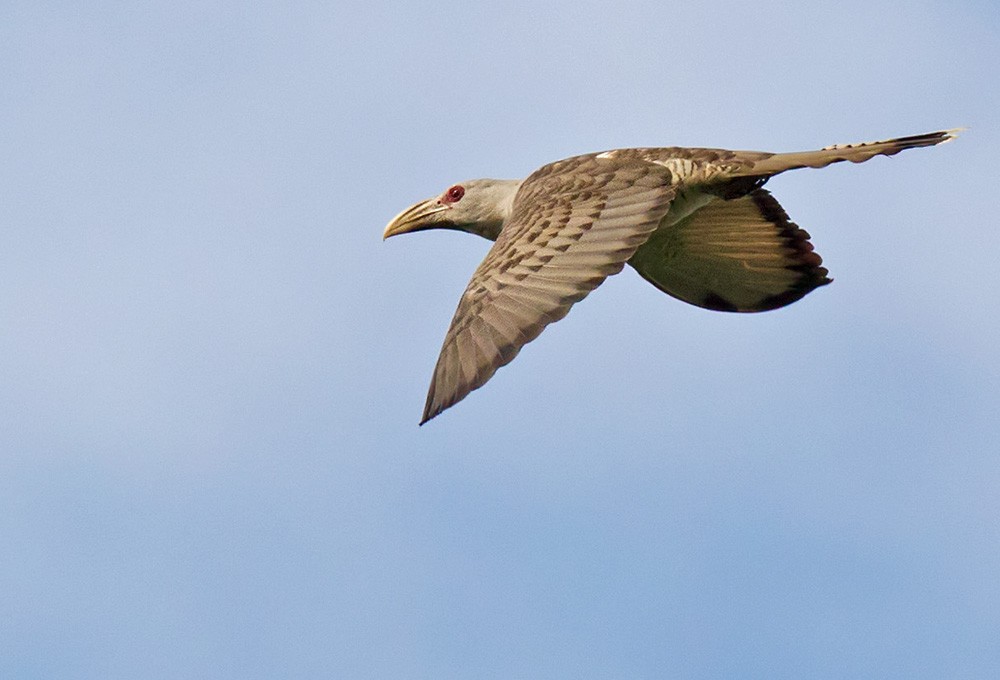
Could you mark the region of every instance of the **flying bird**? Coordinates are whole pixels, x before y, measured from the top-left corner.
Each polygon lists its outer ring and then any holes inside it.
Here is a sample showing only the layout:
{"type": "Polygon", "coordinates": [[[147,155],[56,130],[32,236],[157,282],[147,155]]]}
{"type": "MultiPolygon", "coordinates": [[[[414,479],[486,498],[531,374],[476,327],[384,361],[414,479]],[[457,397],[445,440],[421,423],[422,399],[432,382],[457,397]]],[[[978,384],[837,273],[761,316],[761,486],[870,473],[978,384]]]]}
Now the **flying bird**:
{"type": "Polygon", "coordinates": [[[476,179],[452,185],[441,194],[407,208],[388,223],[383,238],[427,229],[453,229],[496,241],[469,281],[449,328],[434,371],[421,425],[486,383],[498,368],[507,364],[549,324],[564,317],[572,306],[627,263],[660,290],[687,303],[716,311],[757,312],[784,307],[831,281],[806,232],[793,223],[775,198],[762,187],[769,178],[788,170],[806,167],[820,168],[839,161],[863,162],[877,155],[891,156],[906,149],[937,145],[954,139],[960,130],[948,130],[875,142],[830,146],[816,151],[777,153],[700,148],[628,148],[580,155],[544,165],[522,180],[476,179]]]}

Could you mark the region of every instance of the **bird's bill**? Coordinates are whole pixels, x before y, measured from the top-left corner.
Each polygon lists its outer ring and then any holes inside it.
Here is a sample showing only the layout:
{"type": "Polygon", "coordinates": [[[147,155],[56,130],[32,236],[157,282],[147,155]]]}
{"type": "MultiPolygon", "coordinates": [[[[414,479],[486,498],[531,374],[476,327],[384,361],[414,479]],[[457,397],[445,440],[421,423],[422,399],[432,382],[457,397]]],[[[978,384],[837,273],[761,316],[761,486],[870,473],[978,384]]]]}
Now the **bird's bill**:
{"type": "Polygon", "coordinates": [[[400,234],[433,228],[436,224],[435,216],[444,211],[448,210],[448,206],[442,204],[436,199],[428,199],[410,207],[400,213],[387,224],[383,235],[383,239],[400,234]]]}

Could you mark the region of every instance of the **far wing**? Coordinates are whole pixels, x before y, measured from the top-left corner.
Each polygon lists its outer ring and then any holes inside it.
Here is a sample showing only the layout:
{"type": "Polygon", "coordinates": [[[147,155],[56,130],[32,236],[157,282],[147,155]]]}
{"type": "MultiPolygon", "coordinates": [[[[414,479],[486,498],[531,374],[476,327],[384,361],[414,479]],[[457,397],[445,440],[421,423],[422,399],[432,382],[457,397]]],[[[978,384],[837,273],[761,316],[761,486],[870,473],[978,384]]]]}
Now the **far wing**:
{"type": "Polygon", "coordinates": [[[775,309],[792,303],[818,287],[830,282],[820,256],[814,252],[807,233],[792,222],[779,204],[768,191],[758,189],[744,196],[728,200],[717,198],[671,227],[659,230],[638,249],[629,262],[643,277],[668,294],[694,305],[720,311],[755,312],[775,309]]]}
{"type": "Polygon", "coordinates": [[[567,159],[542,167],[523,182],[515,199],[513,213],[493,247],[473,275],[450,326],[434,372],[425,407],[422,424],[465,397],[470,392],[486,383],[499,367],[511,362],[523,345],[536,338],[547,325],[565,316],[571,307],[611,275],[616,273],[655,229],[669,208],[674,192],[672,172],[661,166],[589,155],[567,159]]]}

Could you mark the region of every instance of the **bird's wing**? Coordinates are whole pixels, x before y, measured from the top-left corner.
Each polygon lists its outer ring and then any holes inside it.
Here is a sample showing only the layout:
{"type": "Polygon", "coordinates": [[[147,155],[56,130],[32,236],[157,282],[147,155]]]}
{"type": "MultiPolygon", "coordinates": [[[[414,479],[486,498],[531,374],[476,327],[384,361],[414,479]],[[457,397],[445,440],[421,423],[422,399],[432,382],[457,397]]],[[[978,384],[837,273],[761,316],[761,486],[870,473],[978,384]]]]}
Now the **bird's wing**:
{"type": "Polygon", "coordinates": [[[807,233],[791,221],[776,199],[763,189],[757,189],[744,196],[728,200],[716,198],[667,229],[660,229],[639,248],[629,262],[641,275],[662,290],[683,301],[709,309],[740,312],[756,312],[778,308],[796,301],[817,287],[830,282],[820,257],[813,249],[807,233]]]}
{"type": "Polygon", "coordinates": [[[545,326],[565,316],[571,307],[611,275],[616,273],[655,229],[668,210],[675,191],[670,170],[655,164],[617,160],[593,154],[559,161],[542,167],[523,182],[514,200],[513,211],[496,242],[474,274],[461,299],[441,350],[427,397],[422,423],[464,398],[470,392],[486,383],[498,368],[510,362],[524,345],[538,336],[545,326]]]}

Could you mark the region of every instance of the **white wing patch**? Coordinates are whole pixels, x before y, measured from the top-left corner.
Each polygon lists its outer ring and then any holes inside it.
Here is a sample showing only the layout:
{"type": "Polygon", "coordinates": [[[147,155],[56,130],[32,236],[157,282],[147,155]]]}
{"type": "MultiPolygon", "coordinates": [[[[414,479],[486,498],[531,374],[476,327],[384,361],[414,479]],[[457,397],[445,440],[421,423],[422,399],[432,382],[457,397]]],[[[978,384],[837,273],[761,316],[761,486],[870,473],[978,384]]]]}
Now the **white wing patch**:
{"type": "Polygon", "coordinates": [[[685,179],[694,175],[696,166],[690,159],[682,158],[671,158],[664,160],[651,160],[652,163],[659,165],[667,169],[676,177],[685,179]]]}

